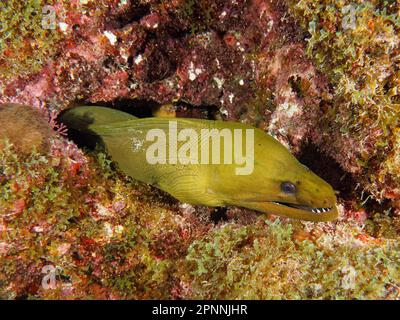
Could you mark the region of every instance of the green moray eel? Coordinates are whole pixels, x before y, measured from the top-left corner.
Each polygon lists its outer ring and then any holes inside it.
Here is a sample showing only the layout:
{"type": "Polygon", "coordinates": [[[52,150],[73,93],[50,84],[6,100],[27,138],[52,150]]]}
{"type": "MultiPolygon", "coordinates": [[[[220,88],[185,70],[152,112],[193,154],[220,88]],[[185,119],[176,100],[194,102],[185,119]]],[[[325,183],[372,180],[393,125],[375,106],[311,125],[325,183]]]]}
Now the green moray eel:
{"type": "MultiPolygon", "coordinates": [[[[124,173],[138,180],[152,185],[165,191],[182,202],[195,205],[218,206],[237,206],[297,219],[319,222],[335,220],[338,216],[335,193],[331,186],[298,161],[281,143],[261,130],[245,124],[233,122],[178,118],[138,118],[115,109],[93,106],[82,106],[67,110],[59,118],[66,126],[84,134],[101,140],[112,160],[116,162],[124,173]],[[244,137],[239,143],[242,152],[250,150],[253,155],[253,165],[248,174],[238,174],[238,166],[229,152],[225,154],[224,143],[226,135],[221,135],[219,149],[223,155],[222,160],[226,157],[227,161],[205,164],[199,160],[198,152],[209,149],[209,160],[212,156],[212,138],[205,139],[201,134],[205,128],[215,133],[232,133],[231,137],[236,137],[234,132],[253,132],[252,136],[244,137]],[[148,158],[149,151],[157,141],[154,135],[149,135],[155,128],[167,133],[166,150],[176,149],[183,152],[180,148],[184,146],[188,161],[184,163],[177,161],[178,156],[170,151],[168,161],[153,163],[148,158]],[[170,139],[170,136],[179,133],[179,139],[170,139]],[[253,138],[253,144],[247,149],[247,142],[253,138]],[[189,138],[185,140],[181,136],[182,130],[189,138]],[[174,121],[175,126],[171,132],[171,121],[174,121]],[[191,158],[196,153],[198,158],[191,158]],[[192,134],[198,133],[197,137],[192,134]]],[[[162,148],[152,154],[160,156],[162,148]]]]}

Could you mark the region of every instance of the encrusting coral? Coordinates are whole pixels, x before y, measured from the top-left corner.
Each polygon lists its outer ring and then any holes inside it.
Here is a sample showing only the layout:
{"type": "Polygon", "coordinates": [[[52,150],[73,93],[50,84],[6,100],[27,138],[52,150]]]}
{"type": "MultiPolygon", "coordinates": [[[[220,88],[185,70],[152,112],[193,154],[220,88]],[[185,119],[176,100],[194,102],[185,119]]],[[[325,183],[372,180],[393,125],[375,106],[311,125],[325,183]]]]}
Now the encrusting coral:
{"type": "Polygon", "coordinates": [[[400,60],[399,56],[400,38],[400,10],[398,1],[373,0],[369,1],[326,1],[307,1],[289,1],[291,11],[309,33],[307,37],[307,53],[329,77],[333,88],[332,99],[326,102],[333,106],[324,115],[324,119],[320,124],[322,133],[315,139],[322,149],[334,158],[348,171],[358,174],[365,188],[378,199],[400,199],[400,160],[399,155],[400,137],[398,128],[400,115],[400,60]],[[333,142],[327,148],[327,141],[333,142]]]}
{"type": "MultiPolygon", "coordinates": [[[[185,251],[196,232],[189,229],[196,226],[196,218],[179,214],[174,201],[169,202],[154,189],[128,180],[110,168],[110,163],[101,152],[96,155],[97,161],[91,156],[87,157],[72,144],[63,139],[56,139],[53,143],[51,152],[47,155],[34,152],[22,161],[13,145],[3,139],[0,154],[1,174],[0,178],[1,190],[0,284],[3,298],[43,297],[48,298],[169,298],[171,289],[177,283],[175,259],[185,251]],[[47,265],[57,267],[56,286],[49,291],[42,285],[47,265]]],[[[206,229],[200,223],[197,232],[204,233],[206,229]]]]}
{"type": "Polygon", "coordinates": [[[213,231],[204,239],[193,243],[186,258],[189,263],[191,274],[190,278],[194,280],[191,285],[191,298],[202,299],[370,299],[398,298],[398,291],[396,287],[400,280],[400,269],[396,262],[399,258],[399,242],[390,240],[366,243],[359,240],[349,240],[349,232],[361,232],[357,227],[341,223],[336,226],[335,235],[329,231],[322,232],[315,228],[308,232],[297,226],[277,221],[273,222],[260,218],[254,226],[241,226],[229,225],[213,231]]]}
{"type": "MultiPolygon", "coordinates": [[[[56,42],[60,39],[60,34],[49,28],[43,28],[42,20],[42,11],[45,5],[53,5],[55,1],[11,1],[2,1],[0,4],[1,19],[0,28],[0,71],[2,76],[9,79],[14,77],[15,74],[24,75],[39,71],[45,62],[51,55],[55,53],[54,49],[56,42]]],[[[49,21],[49,27],[51,26],[49,21]]]]}
{"type": "Polygon", "coordinates": [[[13,145],[3,139],[0,154],[1,177],[0,264],[0,290],[2,298],[30,298],[63,299],[90,298],[100,299],[121,298],[140,299],[203,298],[262,299],[327,298],[332,299],[355,298],[398,298],[400,280],[398,240],[375,239],[367,235],[358,224],[344,220],[322,225],[284,221],[261,216],[248,225],[236,222],[215,225],[208,219],[201,219],[196,210],[178,206],[175,201],[153,188],[130,180],[123,176],[101,152],[85,155],[64,138],[55,138],[50,154],[31,153],[24,161],[19,161],[19,155],[13,145]],[[49,266],[54,268],[55,282],[54,287],[45,286],[49,266]]]}
{"type": "Polygon", "coordinates": [[[34,151],[45,153],[50,150],[50,139],[55,136],[55,131],[50,126],[48,122],[45,118],[45,114],[40,112],[39,110],[28,106],[15,104],[10,104],[6,105],[0,105],[0,138],[9,140],[18,151],[19,155],[29,154],[34,151]]]}

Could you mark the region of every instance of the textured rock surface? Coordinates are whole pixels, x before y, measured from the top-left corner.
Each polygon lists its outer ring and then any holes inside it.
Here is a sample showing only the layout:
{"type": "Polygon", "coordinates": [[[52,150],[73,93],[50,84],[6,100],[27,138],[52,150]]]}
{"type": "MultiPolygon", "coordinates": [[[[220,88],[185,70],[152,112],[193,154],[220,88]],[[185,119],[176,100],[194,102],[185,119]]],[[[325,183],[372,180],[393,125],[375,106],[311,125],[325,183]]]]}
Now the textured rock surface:
{"type": "Polygon", "coordinates": [[[355,29],[342,27],[350,11],[342,11],[351,1],[198,0],[150,1],[129,0],[95,1],[12,1],[0,4],[0,20],[6,24],[0,31],[0,103],[18,103],[35,107],[43,119],[33,119],[29,133],[34,141],[45,137],[46,147],[32,152],[18,134],[27,124],[19,113],[1,118],[0,187],[0,297],[10,298],[395,298],[399,296],[399,167],[398,113],[399,109],[399,3],[394,1],[354,1],[355,29]],[[238,208],[218,210],[181,204],[155,189],[129,180],[113,167],[102,153],[82,151],[64,136],[65,129],[56,122],[57,113],[77,103],[97,103],[148,114],[162,104],[175,104],[168,112],[183,116],[218,118],[243,121],[264,129],[290,148],[301,160],[338,189],[341,216],[338,222],[317,225],[264,216],[238,208]],[[56,288],[46,291],[42,285],[47,266],[57,266],[56,288]],[[54,11],[54,29],[44,29],[42,20],[50,18],[54,11]],[[42,13],[45,4],[52,5],[42,13]]]}

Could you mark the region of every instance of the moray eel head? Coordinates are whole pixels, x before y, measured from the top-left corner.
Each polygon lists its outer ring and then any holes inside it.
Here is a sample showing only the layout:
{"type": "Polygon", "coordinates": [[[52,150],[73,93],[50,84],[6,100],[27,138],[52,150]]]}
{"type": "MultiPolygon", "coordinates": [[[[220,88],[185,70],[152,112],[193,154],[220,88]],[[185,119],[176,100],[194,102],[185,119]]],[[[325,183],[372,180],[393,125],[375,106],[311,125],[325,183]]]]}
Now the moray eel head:
{"type": "Polygon", "coordinates": [[[293,218],[312,221],[330,221],[336,219],[338,215],[336,204],[336,197],[334,191],[330,185],[304,166],[299,175],[298,171],[293,177],[289,177],[283,181],[279,181],[280,187],[279,199],[267,205],[275,207],[276,212],[293,218]]]}
{"type": "Polygon", "coordinates": [[[286,172],[281,178],[275,179],[269,181],[269,191],[262,197],[257,197],[254,199],[248,199],[241,203],[241,206],[251,208],[260,211],[298,219],[317,222],[321,222],[335,220],[338,216],[335,193],[330,185],[307,168],[300,164],[298,165],[302,166],[301,172],[286,172]]]}
{"type": "Polygon", "coordinates": [[[296,219],[320,222],[335,220],[338,216],[335,192],[329,183],[326,182],[301,163],[282,145],[272,138],[260,138],[260,148],[255,152],[257,156],[254,171],[249,180],[250,184],[242,184],[242,190],[248,190],[236,200],[238,206],[250,208],[258,211],[275,214],[296,219]]]}

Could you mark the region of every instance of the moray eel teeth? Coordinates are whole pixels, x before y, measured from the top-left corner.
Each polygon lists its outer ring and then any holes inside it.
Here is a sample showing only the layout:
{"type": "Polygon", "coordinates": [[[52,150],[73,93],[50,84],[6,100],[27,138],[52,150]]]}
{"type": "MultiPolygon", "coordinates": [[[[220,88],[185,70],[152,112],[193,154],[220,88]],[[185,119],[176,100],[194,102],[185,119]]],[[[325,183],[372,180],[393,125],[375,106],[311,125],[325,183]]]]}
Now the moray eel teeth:
{"type": "Polygon", "coordinates": [[[276,204],[293,208],[303,210],[309,211],[316,214],[326,213],[332,210],[332,207],[320,208],[315,208],[302,205],[298,205],[289,203],[279,202],[275,202],[276,204]]]}

